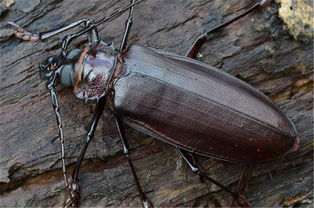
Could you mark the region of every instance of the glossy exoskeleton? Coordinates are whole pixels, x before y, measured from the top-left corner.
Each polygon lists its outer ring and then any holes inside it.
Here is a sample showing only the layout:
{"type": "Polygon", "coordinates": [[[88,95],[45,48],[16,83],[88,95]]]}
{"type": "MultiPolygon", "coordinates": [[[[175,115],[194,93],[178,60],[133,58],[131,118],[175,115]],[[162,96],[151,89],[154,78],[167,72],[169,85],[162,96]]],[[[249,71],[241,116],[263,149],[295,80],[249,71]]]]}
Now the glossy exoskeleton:
{"type": "Polygon", "coordinates": [[[240,206],[250,206],[246,199],[204,174],[191,160],[191,154],[198,154],[227,161],[242,162],[258,162],[271,160],[297,148],[299,141],[295,127],[282,111],[273,104],[269,99],[256,89],[236,78],[213,67],[200,62],[193,59],[201,46],[206,41],[208,34],[228,25],[256,8],[266,5],[268,1],[262,0],[241,14],[229,21],[219,25],[200,35],[196,40],[186,56],[180,56],[167,52],[138,45],[131,45],[126,49],[126,42],[132,23],[134,5],[142,1],[131,0],[130,5],[97,22],[90,19],[83,19],[69,24],[59,29],[38,34],[29,32],[14,23],[9,23],[17,28],[16,36],[24,40],[37,41],[42,40],[84,23],[84,29],[76,33],[66,36],[62,43],[62,52],[57,56],[49,57],[40,67],[40,73],[42,78],[48,79],[47,87],[51,93],[53,106],[56,114],[62,151],[63,173],[68,192],[68,199],[65,206],[77,206],[79,198],[78,173],[88,145],[93,137],[96,127],[104,108],[108,107],[114,116],[125,155],[130,165],[135,182],[144,207],[148,206],[149,202],[142,190],[130,158],[124,127],[125,124],[139,131],[152,136],[175,147],[194,173],[220,187],[232,195],[240,206]],[[55,87],[59,82],[64,86],[73,88],[76,97],[85,101],[93,101],[97,102],[86,141],[72,176],[71,184],[67,179],[64,158],[64,141],[58,102],[55,91],[55,87]],[[111,43],[106,43],[99,39],[96,26],[115,17],[128,10],[129,14],[120,48],[116,50],[111,43]],[[87,32],[89,42],[88,46],[82,50],[76,48],[67,53],[68,44],[75,38],[87,32]]]}

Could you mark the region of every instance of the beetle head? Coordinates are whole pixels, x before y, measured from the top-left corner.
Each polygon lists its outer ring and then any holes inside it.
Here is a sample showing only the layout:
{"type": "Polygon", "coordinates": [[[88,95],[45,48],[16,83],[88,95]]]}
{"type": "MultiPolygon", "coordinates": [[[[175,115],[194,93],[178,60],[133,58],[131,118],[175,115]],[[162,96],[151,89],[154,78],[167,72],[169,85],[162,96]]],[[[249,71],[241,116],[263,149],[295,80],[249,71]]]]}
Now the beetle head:
{"type": "Polygon", "coordinates": [[[58,70],[62,64],[61,58],[58,56],[51,56],[47,58],[43,63],[39,64],[39,68],[40,76],[42,79],[48,79],[52,77],[58,70]]]}
{"type": "Polygon", "coordinates": [[[72,49],[66,56],[62,55],[56,56],[56,55],[48,57],[44,62],[39,65],[40,75],[41,79],[48,79],[55,75],[57,72],[58,78],[58,79],[63,86],[68,87],[72,87],[75,85],[77,78],[77,62],[79,57],[81,53],[81,49],[72,49]]]}

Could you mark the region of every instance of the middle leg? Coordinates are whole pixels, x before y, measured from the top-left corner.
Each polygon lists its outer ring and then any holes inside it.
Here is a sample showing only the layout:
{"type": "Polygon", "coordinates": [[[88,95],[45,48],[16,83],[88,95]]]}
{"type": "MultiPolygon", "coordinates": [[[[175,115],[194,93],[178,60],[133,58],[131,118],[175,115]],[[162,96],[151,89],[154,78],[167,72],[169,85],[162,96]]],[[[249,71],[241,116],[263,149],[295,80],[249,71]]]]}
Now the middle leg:
{"type": "Polygon", "coordinates": [[[119,133],[120,140],[122,145],[124,154],[129,164],[133,177],[135,183],[139,194],[142,202],[143,207],[146,208],[150,206],[151,207],[153,207],[152,204],[147,198],[142,190],[142,189],[139,182],[138,177],[136,173],[135,169],[130,156],[130,153],[127,141],[126,140],[126,136],[123,123],[121,119],[118,117],[116,117],[116,123],[117,129],[119,133]]]}
{"type": "Polygon", "coordinates": [[[65,208],[66,207],[70,207],[72,206],[77,207],[79,202],[80,195],[78,181],[79,171],[87,149],[89,145],[91,140],[92,140],[99,121],[104,109],[105,103],[105,97],[102,97],[96,105],[93,117],[92,118],[86,138],[85,143],[81,151],[78,161],[76,162],[76,166],[72,174],[72,180],[69,188],[71,192],[69,197],[67,200],[65,208]]]}

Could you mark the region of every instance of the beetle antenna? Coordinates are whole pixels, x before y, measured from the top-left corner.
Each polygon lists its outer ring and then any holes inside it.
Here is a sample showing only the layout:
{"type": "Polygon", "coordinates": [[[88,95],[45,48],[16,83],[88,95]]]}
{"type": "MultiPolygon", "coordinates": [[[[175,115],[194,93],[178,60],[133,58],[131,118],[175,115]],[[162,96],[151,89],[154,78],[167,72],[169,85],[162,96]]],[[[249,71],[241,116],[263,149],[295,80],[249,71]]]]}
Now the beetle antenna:
{"type": "MultiPolygon", "coordinates": [[[[15,35],[16,37],[26,41],[30,41],[35,42],[43,40],[70,29],[71,29],[78,26],[79,25],[84,23],[86,28],[85,29],[83,33],[85,33],[85,31],[89,31],[91,28],[86,25],[92,19],[86,18],[73,22],[68,24],[60,28],[44,32],[35,33],[27,30],[23,28],[17,24],[13,22],[8,22],[8,24],[12,26],[16,29],[15,31],[15,35]]],[[[145,0],[139,0],[133,3],[132,3],[125,7],[119,9],[115,11],[110,15],[103,18],[94,24],[91,24],[92,28],[96,27],[101,24],[105,22],[113,19],[116,18],[123,13],[131,8],[135,5],[140,3],[145,0]]]]}
{"type": "Polygon", "coordinates": [[[109,20],[113,19],[117,17],[134,6],[137,4],[141,3],[141,2],[145,0],[139,0],[135,2],[130,4],[127,6],[123,8],[117,10],[110,15],[106,17],[105,17],[94,24],[96,26],[97,26],[109,20]]]}

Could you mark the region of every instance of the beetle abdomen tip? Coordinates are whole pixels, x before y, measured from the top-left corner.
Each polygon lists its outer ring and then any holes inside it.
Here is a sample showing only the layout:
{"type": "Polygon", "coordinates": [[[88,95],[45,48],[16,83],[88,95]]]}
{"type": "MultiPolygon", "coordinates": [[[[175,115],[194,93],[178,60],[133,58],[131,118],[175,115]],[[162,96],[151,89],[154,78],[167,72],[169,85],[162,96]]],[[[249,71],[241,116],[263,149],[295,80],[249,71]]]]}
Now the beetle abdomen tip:
{"type": "Polygon", "coordinates": [[[291,152],[294,152],[298,150],[300,145],[300,138],[298,137],[296,137],[295,140],[293,147],[291,148],[291,152]]]}

